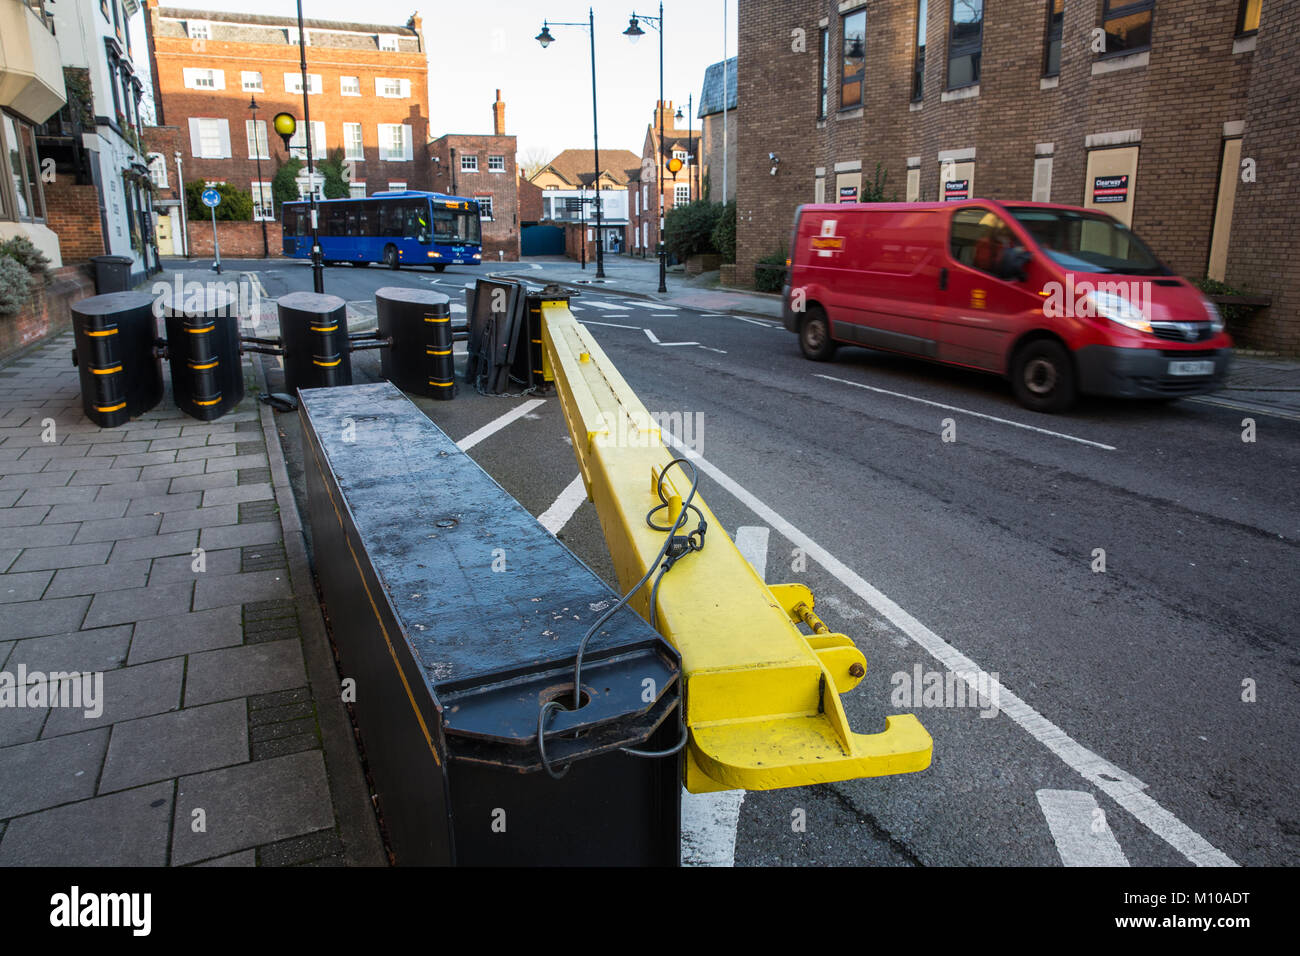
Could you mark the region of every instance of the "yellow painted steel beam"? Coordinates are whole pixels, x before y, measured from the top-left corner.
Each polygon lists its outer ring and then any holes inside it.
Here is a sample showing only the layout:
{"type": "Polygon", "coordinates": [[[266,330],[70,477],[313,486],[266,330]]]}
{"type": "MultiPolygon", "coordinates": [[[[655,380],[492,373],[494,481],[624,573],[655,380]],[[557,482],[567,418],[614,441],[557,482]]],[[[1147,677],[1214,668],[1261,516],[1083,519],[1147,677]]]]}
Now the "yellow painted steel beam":
{"type": "MultiPolygon", "coordinates": [[[[685,786],[693,793],[737,788],[764,790],[923,770],[930,765],[933,740],[914,715],[888,716],[882,733],[853,733],[838,695],[854,687],[865,673],[866,659],[846,635],[831,633],[815,613],[812,592],[798,584],[766,586],[732,542],[698,492],[693,501],[709,525],[705,549],[685,555],[662,579],[656,604],[657,630],[682,653],[688,733],[685,786]]],[[[576,321],[564,300],[542,302],[544,349],[589,497],[594,503],[623,590],[641,580],[664,544],[664,533],[647,526],[646,513],[660,502],[655,486],[673,456],[664,446],[656,423],[586,329],[576,321]]],[[[677,504],[658,523],[672,523],[688,490],[683,472],[674,469],[663,482],[677,504]]],[[[650,587],[645,586],[628,603],[648,620],[650,587]]],[[[692,530],[696,519],[690,518],[682,533],[692,530]]]]}

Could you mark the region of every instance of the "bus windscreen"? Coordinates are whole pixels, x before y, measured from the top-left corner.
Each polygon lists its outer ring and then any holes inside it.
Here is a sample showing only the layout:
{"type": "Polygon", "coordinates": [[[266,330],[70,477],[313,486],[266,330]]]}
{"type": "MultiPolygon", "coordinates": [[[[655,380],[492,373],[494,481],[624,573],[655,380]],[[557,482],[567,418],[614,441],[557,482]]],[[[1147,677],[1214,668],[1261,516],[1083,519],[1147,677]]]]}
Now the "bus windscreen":
{"type": "Polygon", "coordinates": [[[481,243],[480,218],[478,209],[462,210],[438,208],[436,204],[433,211],[434,221],[434,239],[436,243],[451,244],[459,244],[466,243],[477,244],[481,243]]]}

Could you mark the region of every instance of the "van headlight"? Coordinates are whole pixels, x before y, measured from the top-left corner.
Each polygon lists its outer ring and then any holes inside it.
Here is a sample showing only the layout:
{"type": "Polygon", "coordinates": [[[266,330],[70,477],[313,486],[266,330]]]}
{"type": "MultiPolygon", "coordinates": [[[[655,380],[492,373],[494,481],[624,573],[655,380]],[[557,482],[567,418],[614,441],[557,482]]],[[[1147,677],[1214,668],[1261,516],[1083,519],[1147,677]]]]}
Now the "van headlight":
{"type": "Polygon", "coordinates": [[[1225,327],[1225,322],[1220,312],[1215,304],[1207,298],[1203,298],[1203,304],[1208,318],[1210,322],[1211,332],[1215,334],[1221,333],[1225,327]]]}
{"type": "Polygon", "coordinates": [[[1124,296],[1111,292],[1095,291],[1090,295],[1097,315],[1137,331],[1152,333],[1153,329],[1148,319],[1139,308],[1124,296]]]}

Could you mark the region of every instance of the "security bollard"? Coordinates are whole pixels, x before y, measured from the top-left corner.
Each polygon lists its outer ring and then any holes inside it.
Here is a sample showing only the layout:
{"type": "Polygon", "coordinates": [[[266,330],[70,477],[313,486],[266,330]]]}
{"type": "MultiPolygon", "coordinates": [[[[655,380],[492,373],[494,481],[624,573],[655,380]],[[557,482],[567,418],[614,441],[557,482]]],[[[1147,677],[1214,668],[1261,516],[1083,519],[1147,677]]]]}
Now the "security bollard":
{"type": "Polygon", "coordinates": [[[450,299],[444,294],[401,287],[384,287],[375,292],[379,335],[391,339],[391,347],[381,350],[381,375],[403,390],[443,400],[453,399],[456,390],[452,349],[450,299]]]}
{"type": "Polygon", "coordinates": [[[84,413],[95,424],[104,428],[117,427],[155,407],[163,395],[161,363],[155,351],[157,337],[152,295],[138,292],[117,292],[90,297],[74,303],[71,308],[75,341],[74,362],[78,365],[84,413]]]}
{"type": "Polygon", "coordinates": [[[244,398],[244,382],[240,355],[238,303],[236,298],[221,288],[204,288],[201,302],[186,301],[163,309],[174,397],[178,407],[188,415],[203,421],[213,420],[229,412],[244,398]]]}
{"type": "Polygon", "coordinates": [[[297,389],[351,385],[352,377],[345,301],[336,295],[296,292],[280,297],[277,301],[279,324],[284,353],[285,390],[291,394],[297,389]]]}
{"type": "Polygon", "coordinates": [[[681,748],[683,744],[680,657],[640,616],[617,604],[618,597],[390,383],[300,391],[300,415],[314,559],[339,656],[344,699],[352,705],[394,855],[399,864],[520,865],[677,865],[680,854],[681,748]],[[576,704],[574,663],[588,632],[576,704]]]}

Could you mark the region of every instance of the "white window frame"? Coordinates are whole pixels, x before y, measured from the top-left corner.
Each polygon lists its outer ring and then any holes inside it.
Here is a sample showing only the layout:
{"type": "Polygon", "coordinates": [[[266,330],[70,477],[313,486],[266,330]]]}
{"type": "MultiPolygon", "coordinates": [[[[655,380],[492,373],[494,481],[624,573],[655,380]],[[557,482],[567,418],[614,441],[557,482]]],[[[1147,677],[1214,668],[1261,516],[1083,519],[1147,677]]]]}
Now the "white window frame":
{"type": "Polygon", "coordinates": [[[472,198],[480,204],[480,215],[481,221],[494,221],[493,197],[490,195],[476,195],[472,198]],[[483,215],[484,202],[486,203],[487,215],[483,215]]]}
{"type": "Polygon", "coordinates": [[[208,21],[198,20],[186,20],[186,31],[187,35],[190,39],[211,40],[211,25],[208,21]]]}
{"type": "MultiPolygon", "coordinates": [[[[326,157],[327,142],[325,121],[312,120],[311,125],[311,150],[314,163],[326,157]]],[[[290,139],[290,155],[305,160],[307,142],[303,135],[305,125],[300,123],[296,131],[290,139]]]]}
{"type": "Polygon", "coordinates": [[[229,134],[229,124],[227,119],[216,117],[190,117],[188,121],[190,130],[191,152],[195,159],[226,159],[232,157],[229,134]],[[213,135],[216,139],[215,148],[209,149],[213,135]],[[205,145],[204,139],[209,140],[205,145]]]}
{"type": "Polygon", "coordinates": [[[398,35],[382,34],[377,34],[377,43],[379,50],[395,52],[399,51],[398,35]]]}
{"type": "Polygon", "coordinates": [[[379,160],[386,162],[404,162],[411,161],[413,157],[412,148],[412,133],[410,124],[377,124],[379,151],[379,160]],[[395,129],[400,129],[402,133],[402,155],[394,155],[393,150],[395,129]]]}
{"type": "Polygon", "coordinates": [[[690,184],[686,183],[674,183],[673,202],[674,208],[680,205],[687,205],[690,201],[690,184]]]}
{"type": "Polygon", "coordinates": [[[375,96],[383,98],[410,98],[410,80],[406,79],[386,77],[375,77],[375,96]]]}
{"type": "Polygon", "coordinates": [[[251,181],[250,186],[250,193],[253,199],[253,221],[276,221],[271,181],[251,181]]]}
{"type": "Polygon", "coordinates": [[[340,90],[342,96],[361,96],[360,81],[359,76],[340,76],[340,90]],[[348,80],[355,84],[355,89],[348,89],[348,80]]]}
{"type": "Polygon", "coordinates": [[[388,191],[405,191],[407,188],[407,183],[404,181],[388,181],[388,191]]]}
{"type": "Polygon", "coordinates": [[[267,127],[267,120],[255,120],[245,120],[246,143],[248,147],[248,159],[270,159],[271,155],[268,150],[267,127]],[[256,144],[253,138],[256,129],[256,144]]]}
{"type": "Polygon", "coordinates": [[[208,91],[225,90],[224,70],[208,68],[188,68],[183,68],[183,79],[185,88],[208,91]]]}
{"type": "Polygon", "coordinates": [[[460,172],[478,172],[478,157],[476,153],[471,154],[462,154],[460,157],[460,172]]]}
{"type": "Polygon", "coordinates": [[[366,198],[366,181],[349,181],[349,186],[350,198],[366,198]]]}
{"type": "Polygon", "coordinates": [[[243,91],[252,92],[264,92],[263,74],[259,71],[241,71],[241,87],[243,91]],[[250,77],[256,77],[255,81],[250,82],[250,77]]]}
{"type": "Polygon", "coordinates": [[[356,161],[364,161],[364,138],[363,127],[361,123],[343,122],[343,144],[345,160],[356,161]],[[354,132],[357,141],[354,148],[354,132]]]}
{"type": "Polygon", "coordinates": [[[155,186],[160,189],[169,188],[167,175],[168,165],[166,158],[162,153],[152,152],[146,156],[149,169],[149,175],[155,186]]]}
{"type": "Polygon", "coordinates": [[[487,166],[488,172],[498,173],[502,173],[506,172],[506,163],[504,155],[490,155],[488,157],[487,166]]]}
{"type": "MultiPolygon", "coordinates": [[[[287,72],[283,73],[285,90],[288,94],[302,95],[302,75],[300,70],[295,72],[287,72]]],[[[322,93],[322,78],[320,74],[309,74],[307,75],[308,83],[308,95],[314,95],[322,93]]]]}

